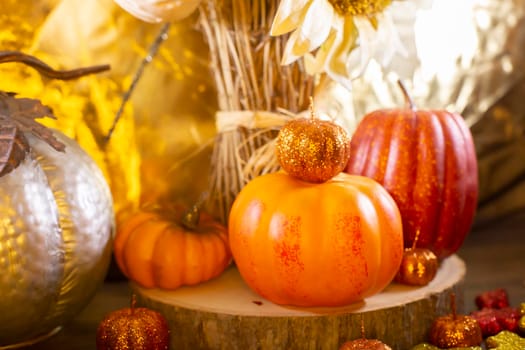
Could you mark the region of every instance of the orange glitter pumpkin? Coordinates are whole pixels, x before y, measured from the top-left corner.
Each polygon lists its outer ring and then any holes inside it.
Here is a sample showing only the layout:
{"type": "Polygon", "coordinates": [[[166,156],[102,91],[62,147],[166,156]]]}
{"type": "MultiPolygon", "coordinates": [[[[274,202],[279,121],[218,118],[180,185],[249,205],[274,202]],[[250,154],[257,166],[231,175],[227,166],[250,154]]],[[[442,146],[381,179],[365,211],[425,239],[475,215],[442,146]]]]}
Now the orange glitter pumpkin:
{"type": "Polygon", "coordinates": [[[350,140],[345,130],[340,126],[330,121],[316,119],[312,109],[312,117],[294,119],[286,123],[281,129],[277,137],[275,146],[277,159],[282,168],[290,175],[307,182],[320,183],[328,180],[345,169],[350,152],[350,140]]]}

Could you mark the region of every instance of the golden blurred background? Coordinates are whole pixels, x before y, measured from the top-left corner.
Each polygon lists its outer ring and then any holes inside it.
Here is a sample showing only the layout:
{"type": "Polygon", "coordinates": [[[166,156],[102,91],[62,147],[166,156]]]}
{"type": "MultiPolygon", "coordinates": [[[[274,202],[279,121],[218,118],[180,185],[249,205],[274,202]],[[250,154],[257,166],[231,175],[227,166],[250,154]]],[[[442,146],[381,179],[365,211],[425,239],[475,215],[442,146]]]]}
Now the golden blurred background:
{"type": "Polygon", "coordinates": [[[0,16],[0,50],[17,50],[37,57],[56,69],[69,69],[102,64],[111,64],[110,71],[69,81],[52,80],[41,76],[37,71],[20,63],[5,63],[0,65],[0,89],[17,93],[23,97],[36,98],[52,108],[57,120],[47,119],[40,121],[49,126],[58,129],[77,141],[96,161],[103,171],[112,191],[117,215],[125,209],[131,209],[143,204],[167,200],[187,202],[195,201],[206,187],[212,140],[215,134],[216,95],[209,75],[207,49],[200,32],[195,29],[196,16],[170,26],[167,38],[150,64],[146,66],[136,87],[109,142],[105,138],[136,72],[162,26],[139,21],[126,13],[111,0],[84,1],[80,0],[3,0],[0,16]]]}
{"type": "MultiPolygon", "coordinates": [[[[105,143],[104,139],[122,102],[123,97],[149,48],[156,38],[162,25],[142,22],[123,10],[111,0],[2,0],[0,19],[0,49],[19,50],[38,57],[56,69],[69,69],[98,64],[111,64],[111,71],[70,81],[59,81],[43,78],[34,70],[17,63],[0,64],[0,89],[15,92],[24,97],[38,98],[53,109],[59,120],[44,120],[45,124],[59,129],[76,140],[100,165],[112,189],[117,215],[123,210],[163,200],[193,202],[208,188],[211,150],[216,131],[214,116],[217,109],[217,95],[210,66],[209,49],[198,26],[198,12],[183,21],[172,23],[166,40],[153,60],[146,68],[109,143],[105,143]]],[[[453,0],[404,2],[410,10],[396,15],[395,20],[412,59],[398,58],[385,70],[376,63],[370,65],[363,77],[354,81],[352,95],[340,94],[333,88],[322,91],[324,103],[345,106],[340,111],[351,121],[376,108],[399,106],[398,77],[406,79],[420,108],[451,108],[461,113],[470,125],[475,140],[479,166],[480,194],[477,221],[496,220],[505,215],[525,209],[525,130],[525,107],[522,100],[525,85],[523,45],[525,41],[525,0],[494,0],[459,3],[453,0]],[[455,19],[448,30],[463,33],[455,37],[435,29],[437,24],[453,15],[455,19]],[[415,25],[417,35],[410,34],[415,25]]]]}

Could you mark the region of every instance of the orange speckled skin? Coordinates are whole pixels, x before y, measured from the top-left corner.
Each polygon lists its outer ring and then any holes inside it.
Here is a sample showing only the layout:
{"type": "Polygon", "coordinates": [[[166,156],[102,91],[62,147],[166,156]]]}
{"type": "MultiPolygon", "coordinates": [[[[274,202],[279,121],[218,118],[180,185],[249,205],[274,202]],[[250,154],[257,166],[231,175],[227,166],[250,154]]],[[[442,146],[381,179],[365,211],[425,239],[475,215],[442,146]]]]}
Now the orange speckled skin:
{"type": "Polygon", "coordinates": [[[357,174],[373,178],[386,188],[398,204],[403,220],[405,247],[411,247],[418,231],[420,232],[416,247],[431,249],[441,260],[459,250],[471,227],[477,206],[478,184],[477,159],[471,133],[460,115],[441,110],[414,110],[403,109],[378,110],[366,115],[359,124],[351,140],[351,156],[345,172],[357,174]]]}
{"type": "Polygon", "coordinates": [[[301,181],[281,172],[257,177],[245,186],[236,198],[231,210],[229,220],[229,235],[232,254],[242,277],[253,290],[263,297],[277,304],[300,306],[343,306],[380,292],[392,281],[399,267],[403,253],[402,223],[399,211],[391,196],[376,182],[369,178],[342,173],[324,183],[316,184],[301,181]]]}

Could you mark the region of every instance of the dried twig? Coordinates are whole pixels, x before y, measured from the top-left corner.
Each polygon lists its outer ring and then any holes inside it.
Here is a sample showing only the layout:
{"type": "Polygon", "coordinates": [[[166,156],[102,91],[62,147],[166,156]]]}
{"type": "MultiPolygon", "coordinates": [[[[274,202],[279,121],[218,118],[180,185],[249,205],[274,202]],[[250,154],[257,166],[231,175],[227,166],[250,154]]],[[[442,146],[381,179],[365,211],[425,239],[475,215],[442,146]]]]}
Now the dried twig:
{"type": "Polygon", "coordinates": [[[129,87],[123,96],[121,103],[117,112],[114,118],[111,126],[107,134],[104,139],[106,144],[109,142],[118,123],[124,111],[125,107],[127,103],[131,97],[143,74],[144,70],[148,64],[152,61],[154,57],[157,53],[162,43],[167,39],[170,26],[170,24],[166,22],[161,28],[154,41],[151,45],[146,56],[143,59],[137,70],[134,75],[133,79],[129,87]]]}
{"type": "Polygon", "coordinates": [[[110,69],[110,65],[99,65],[68,70],[56,70],[41,60],[33,56],[17,51],[0,51],[0,63],[16,62],[24,64],[33,68],[46,77],[51,79],[68,80],[76,79],[90,74],[94,74],[106,71],[110,69]]]}

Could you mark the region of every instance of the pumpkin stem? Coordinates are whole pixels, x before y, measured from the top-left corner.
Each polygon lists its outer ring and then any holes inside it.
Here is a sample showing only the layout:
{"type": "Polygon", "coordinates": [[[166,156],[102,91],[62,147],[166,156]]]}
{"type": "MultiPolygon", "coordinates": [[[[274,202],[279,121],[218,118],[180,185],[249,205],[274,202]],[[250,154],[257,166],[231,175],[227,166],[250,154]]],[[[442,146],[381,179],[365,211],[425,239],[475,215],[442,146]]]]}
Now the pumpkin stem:
{"type": "Polygon", "coordinates": [[[196,204],[192,205],[183,215],[181,221],[182,226],[187,229],[191,230],[195,230],[198,226],[200,218],[200,208],[201,207],[196,204]]]}
{"type": "Polygon", "coordinates": [[[130,304],[130,314],[134,314],[134,313],[136,306],[137,301],[136,299],[136,295],[134,294],[132,294],[132,296],[130,304]]]}
{"type": "Polygon", "coordinates": [[[195,230],[198,226],[200,219],[200,210],[204,202],[207,197],[207,192],[203,192],[197,202],[190,207],[187,211],[183,213],[181,221],[181,225],[185,228],[191,230],[195,230]]]}
{"type": "Polygon", "coordinates": [[[361,335],[362,339],[366,339],[365,333],[364,318],[364,317],[361,313],[361,320],[360,318],[361,323],[360,325],[361,331],[361,335]]]}
{"type": "Polygon", "coordinates": [[[314,106],[314,101],[312,96],[310,96],[309,99],[310,102],[309,105],[311,119],[316,119],[316,114],[314,106]]]}
{"type": "Polygon", "coordinates": [[[412,244],[411,250],[412,249],[413,251],[416,247],[420,234],[420,230],[417,230],[416,235],[412,244]]]}
{"type": "Polygon", "coordinates": [[[455,293],[451,293],[450,297],[451,305],[452,316],[455,321],[457,318],[457,313],[456,298],[455,293]]]}
{"type": "Polygon", "coordinates": [[[405,99],[405,101],[410,109],[413,110],[415,109],[415,105],[412,98],[409,94],[404,83],[400,80],[398,80],[398,84],[402,92],[405,99]]]}

